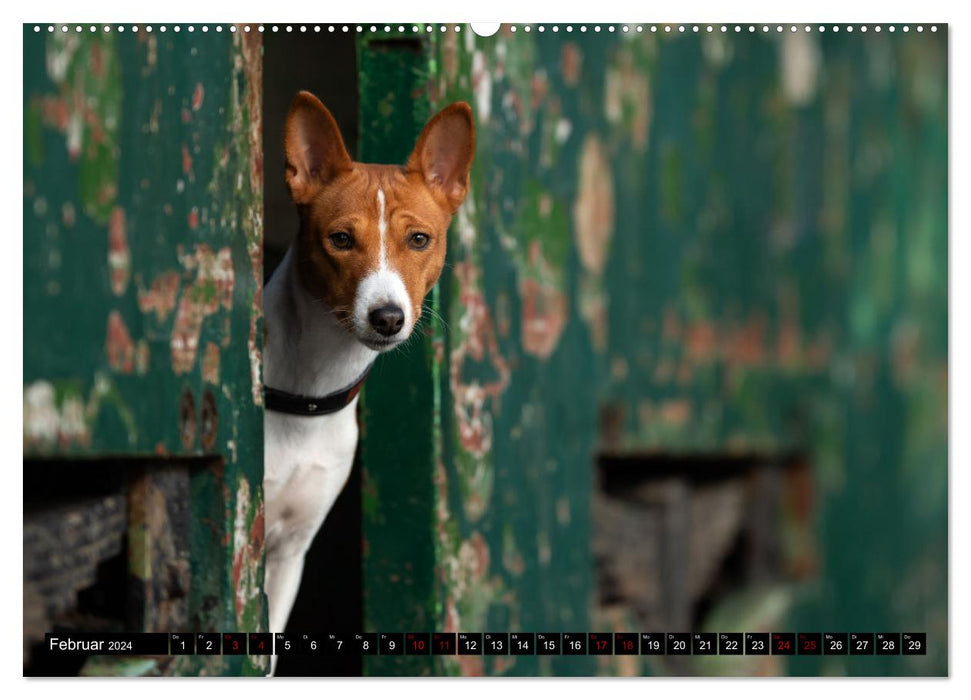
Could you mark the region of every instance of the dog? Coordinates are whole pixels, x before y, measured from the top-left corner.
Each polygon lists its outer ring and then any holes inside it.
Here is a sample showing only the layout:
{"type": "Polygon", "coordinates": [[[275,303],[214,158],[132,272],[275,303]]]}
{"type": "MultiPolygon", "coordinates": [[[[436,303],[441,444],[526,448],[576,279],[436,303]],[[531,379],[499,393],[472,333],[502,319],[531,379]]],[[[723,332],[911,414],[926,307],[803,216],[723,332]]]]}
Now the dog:
{"type": "Polygon", "coordinates": [[[396,348],[408,338],[421,314],[423,299],[436,283],[444,265],[449,222],[467,195],[475,144],[472,110],[464,101],[447,106],[427,122],[405,166],[365,164],[350,159],[335,120],[322,102],[309,92],[299,92],[289,111],[285,127],[286,184],[299,215],[298,235],[264,290],[265,336],[264,352],[265,420],[265,581],[271,633],[283,632],[299,587],[306,551],[349,477],[358,438],[356,411],[358,392],[378,354],[396,348]]]}

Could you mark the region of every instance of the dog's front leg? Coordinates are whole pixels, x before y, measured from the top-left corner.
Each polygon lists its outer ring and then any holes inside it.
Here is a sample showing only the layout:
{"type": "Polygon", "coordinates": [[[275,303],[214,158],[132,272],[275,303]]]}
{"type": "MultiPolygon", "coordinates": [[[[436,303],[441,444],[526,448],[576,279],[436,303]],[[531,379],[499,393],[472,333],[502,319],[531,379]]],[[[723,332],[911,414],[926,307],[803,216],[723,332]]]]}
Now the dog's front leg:
{"type": "MultiPolygon", "coordinates": [[[[354,412],[348,410],[335,415],[309,419],[315,429],[312,433],[298,433],[285,441],[272,438],[285,432],[272,422],[268,422],[268,445],[276,449],[268,449],[264,482],[266,526],[266,563],[264,587],[268,602],[270,633],[284,633],[299,588],[306,554],[316,534],[346,481],[352,465],[357,436],[357,427],[354,412]],[[279,444],[285,444],[295,454],[280,456],[279,444]],[[294,443],[302,443],[300,451],[293,447],[294,443]]],[[[275,657],[270,669],[275,672],[275,657]]]]}
{"type": "MultiPolygon", "coordinates": [[[[274,556],[267,554],[264,585],[269,607],[269,625],[271,633],[284,632],[286,624],[295,600],[301,580],[304,563],[304,554],[292,554],[288,556],[274,556]]],[[[274,675],[278,656],[271,657],[271,666],[270,675],[274,675]]]]}

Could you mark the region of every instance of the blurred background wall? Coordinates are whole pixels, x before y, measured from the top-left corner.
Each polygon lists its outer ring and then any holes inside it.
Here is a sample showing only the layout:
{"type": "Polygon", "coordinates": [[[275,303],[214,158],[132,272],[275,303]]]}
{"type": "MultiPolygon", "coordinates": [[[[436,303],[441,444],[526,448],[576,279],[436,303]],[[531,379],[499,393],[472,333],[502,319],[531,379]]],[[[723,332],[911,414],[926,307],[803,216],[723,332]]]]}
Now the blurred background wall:
{"type": "Polygon", "coordinates": [[[434,32],[428,58],[399,35],[359,38],[363,160],[403,163],[427,115],[455,99],[472,103],[478,136],[470,196],[455,220],[447,269],[427,320],[428,336],[378,363],[364,400],[365,620],[388,630],[417,619],[447,630],[651,631],[927,631],[927,657],[697,659],[489,657],[365,661],[367,672],[542,673],[945,673],[947,632],[947,31],[804,33],[635,33],[504,27],[493,37],[434,32]],[[429,438],[431,447],[410,458],[415,433],[429,438]]]}

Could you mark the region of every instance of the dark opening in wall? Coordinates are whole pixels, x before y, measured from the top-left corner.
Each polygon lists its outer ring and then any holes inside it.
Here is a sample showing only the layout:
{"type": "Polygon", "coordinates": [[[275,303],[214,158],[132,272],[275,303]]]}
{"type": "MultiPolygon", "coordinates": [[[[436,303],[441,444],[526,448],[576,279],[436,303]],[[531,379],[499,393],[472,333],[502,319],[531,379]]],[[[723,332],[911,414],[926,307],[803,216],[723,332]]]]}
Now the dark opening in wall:
{"type": "MultiPolygon", "coordinates": [[[[24,572],[24,675],[77,675],[89,658],[85,655],[50,655],[44,645],[44,635],[72,632],[122,632],[218,631],[210,613],[218,603],[197,606],[190,615],[193,546],[189,538],[190,520],[214,515],[192,511],[190,482],[196,479],[212,484],[222,478],[222,458],[197,458],[29,459],[24,461],[24,507],[23,530],[24,572]]],[[[172,662],[172,657],[159,660],[159,669],[172,662]]]]}
{"type": "MultiPolygon", "coordinates": [[[[791,529],[793,498],[799,502],[810,500],[807,465],[799,455],[702,455],[682,456],[611,453],[598,457],[597,472],[598,487],[594,497],[594,551],[601,611],[619,611],[642,631],[671,632],[701,631],[713,610],[728,596],[747,589],[759,590],[805,574],[788,558],[783,541],[787,526],[791,529]]],[[[682,661],[673,656],[662,661],[673,669],[682,661]]]]}

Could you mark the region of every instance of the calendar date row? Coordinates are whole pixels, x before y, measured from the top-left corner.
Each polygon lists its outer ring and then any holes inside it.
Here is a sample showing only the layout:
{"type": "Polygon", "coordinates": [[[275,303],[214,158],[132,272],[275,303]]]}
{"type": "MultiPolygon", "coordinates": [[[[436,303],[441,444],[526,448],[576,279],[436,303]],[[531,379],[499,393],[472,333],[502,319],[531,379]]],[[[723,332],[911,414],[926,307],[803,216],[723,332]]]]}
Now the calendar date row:
{"type": "Polygon", "coordinates": [[[86,653],[152,655],[474,655],[514,656],[519,655],[640,655],[673,656],[832,655],[875,656],[888,655],[926,655],[926,633],[855,633],[849,632],[813,633],[762,632],[730,633],[698,632],[685,633],[659,632],[480,632],[438,633],[418,632],[396,633],[225,633],[126,634],[104,635],[83,634],[46,635],[51,653],[86,653]]]}

